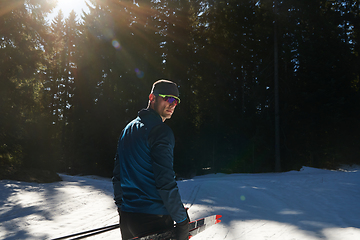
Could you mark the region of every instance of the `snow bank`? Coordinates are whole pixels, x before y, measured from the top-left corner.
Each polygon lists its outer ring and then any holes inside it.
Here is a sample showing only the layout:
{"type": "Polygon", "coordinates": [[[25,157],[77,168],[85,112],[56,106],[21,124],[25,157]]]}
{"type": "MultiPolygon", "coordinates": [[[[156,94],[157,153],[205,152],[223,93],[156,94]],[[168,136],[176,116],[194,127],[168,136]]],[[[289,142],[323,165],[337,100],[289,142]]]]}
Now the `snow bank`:
{"type": "MultiPolygon", "coordinates": [[[[243,239],[251,240],[268,239],[302,239],[356,240],[360,239],[360,171],[356,168],[333,171],[304,167],[299,171],[294,171],[283,173],[249,174],[212,174],[178,182],[184,204],[190,208],[189,213],[192,219],[198,218],[214,214],[223,214],[222,222],[193,238],[193,240],[208,239],[224,239],[228,240],[243,239]]],[[[95,228],[112,225],[118,223],[118,216],[113,201],[111,180],[94,176],[85,177],[61,175],[63,182],[44,184],[28,183],[4,180],[0,181],[0,239],[50,239],[95,228]]],[[[88,239],[121,239],[118,229],[88,239]]]]}

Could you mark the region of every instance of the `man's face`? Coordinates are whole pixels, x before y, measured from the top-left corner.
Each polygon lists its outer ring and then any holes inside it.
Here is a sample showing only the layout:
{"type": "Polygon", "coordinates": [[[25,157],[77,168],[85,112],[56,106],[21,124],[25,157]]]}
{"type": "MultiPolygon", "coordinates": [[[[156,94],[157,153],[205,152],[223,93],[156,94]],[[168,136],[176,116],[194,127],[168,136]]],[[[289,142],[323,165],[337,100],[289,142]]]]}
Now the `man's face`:
{"type": "Polygon", "coordinates": [[[153,100],[152,108],[159,114],[163,121],[163,123],[166,119],[170,119],[175,109],[176,105],[174,102],[170,104],[169,102],[165,101],[162,97],[158,96],[152,95],[153,100]]]}

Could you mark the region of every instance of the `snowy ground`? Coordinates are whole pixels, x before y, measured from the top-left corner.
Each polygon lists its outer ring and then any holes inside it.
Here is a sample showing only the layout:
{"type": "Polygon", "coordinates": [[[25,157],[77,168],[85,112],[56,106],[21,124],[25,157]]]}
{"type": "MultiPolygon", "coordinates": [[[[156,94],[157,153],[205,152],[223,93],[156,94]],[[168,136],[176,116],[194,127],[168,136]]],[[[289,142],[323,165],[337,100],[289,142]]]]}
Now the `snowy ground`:
{"type": "MultiPolygon", "coordinates": [[[[189,208],[190,218],[194,219],[214,214],[223,214],[222,222],[191,239],[262,240],[282,239],[287,240],[315,240],[319,239],[340,240],[360,240],[360,168],[356,168],[339,171],[331,171],[305,167],[300,171],[294,171],[283,173],[251,174],[212,174],[178,182],[184,204],[189,208]]],[[[61,175],[64,181],[50,184],[40,184],[1,180],[0,185],[0,239],[51,239],[74,233],[96,228],[116,224],[118,220],[117,212],[112,199],[112,187],[111,180],[92,176],[85,177],[61,175]]],[[[112,231],[95,236],[87,239],[121,239],[120,233],[117,229],[112,231]]]]}

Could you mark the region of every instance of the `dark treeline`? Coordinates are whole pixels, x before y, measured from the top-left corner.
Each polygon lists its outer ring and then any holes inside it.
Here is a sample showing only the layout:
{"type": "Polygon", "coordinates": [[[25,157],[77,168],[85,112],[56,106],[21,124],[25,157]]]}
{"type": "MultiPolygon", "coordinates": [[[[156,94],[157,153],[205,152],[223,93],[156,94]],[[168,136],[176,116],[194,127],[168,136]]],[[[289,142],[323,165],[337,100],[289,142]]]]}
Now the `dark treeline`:
{"type": "Polygon", "coordinates": [[[171,79],[179,84],[181,101],[172,119],[166,122],[173,129],[176,138],[175,169],[182,176],[212,172],[264,172],[275,171],[275,97],[274,72],[278,71],[281,171],[296,169],[304,165],[316,167],[332,168],[340,164],[360,164],[360,95],[359,91],[360,59],[359,55],[360,31],[360,6],[357,0],[292,0],[285,1],[247,0],[213,1],[163,0],[143,1],[89,0],[90,11],[79,17],[73,12],[67,17],[60,12],[51,23],[45,21],[46,14],[54,7],[45,0],[5,0],[0,3],[0,168],[38,168],[78,174],[96,174],[111,177],[118,136],[124,126],[137,115],[138,111],[147,106],[148,96],[152,83],[159,79],[171,79]],[[274,51],[275,42],[279,49],[274,51]]]}

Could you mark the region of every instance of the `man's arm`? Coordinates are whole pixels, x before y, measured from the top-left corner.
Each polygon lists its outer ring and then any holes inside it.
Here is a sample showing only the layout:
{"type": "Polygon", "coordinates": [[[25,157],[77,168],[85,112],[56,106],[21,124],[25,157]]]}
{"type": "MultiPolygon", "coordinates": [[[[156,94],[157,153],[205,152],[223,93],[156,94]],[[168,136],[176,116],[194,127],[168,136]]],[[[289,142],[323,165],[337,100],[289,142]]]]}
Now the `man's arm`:
{"type": "Polygon", "coordinates": [[[172,131],[167,125],[161,124],[152,129],[149,135],[149,142],[151,149],[151,154],[153,161],[153,168],[155,179],[156,187],[162,199],[167,210],[171,216],[174,221],[178,223],[184,222],[187,218],[187,214],[182,202],[177,184],[175,180],[175,174],[173,170],[173,151],[175,143],[175,139],[172,131]]]}

